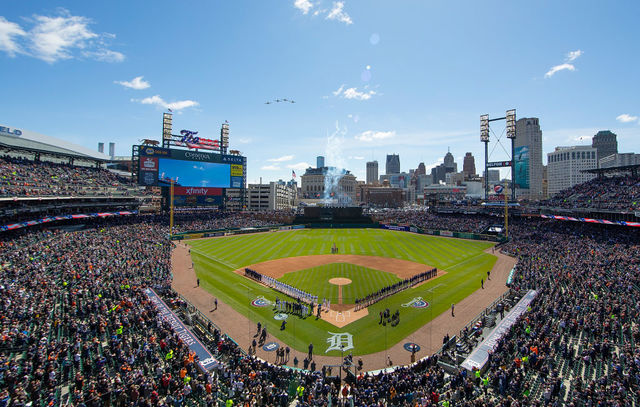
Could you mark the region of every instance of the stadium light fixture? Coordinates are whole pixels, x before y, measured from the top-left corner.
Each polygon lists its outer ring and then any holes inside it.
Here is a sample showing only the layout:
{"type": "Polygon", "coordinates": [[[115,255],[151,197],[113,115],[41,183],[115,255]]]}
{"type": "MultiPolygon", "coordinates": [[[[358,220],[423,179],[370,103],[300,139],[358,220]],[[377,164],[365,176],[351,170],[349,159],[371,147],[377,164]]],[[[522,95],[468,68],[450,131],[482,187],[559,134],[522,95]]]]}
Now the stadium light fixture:
{"type": "Polygon", "coordinates": [[[171,140],[172,134],[172,114],[170,113],[163,113],[163,140],[171,140]]]}
{"type": "Polygon", "coordinates": [[[490,115],[486,114],[480,116],[480,120],[481,140],[483,142],[489,142],[489,116],[490,115]]]}
{"type": "Polygon", "coordinates": [[[506,111],[506,128],[507,138],[511,139],[515,139],[516,137],[516,112],[515,108],[510,110],[506,111]]]}

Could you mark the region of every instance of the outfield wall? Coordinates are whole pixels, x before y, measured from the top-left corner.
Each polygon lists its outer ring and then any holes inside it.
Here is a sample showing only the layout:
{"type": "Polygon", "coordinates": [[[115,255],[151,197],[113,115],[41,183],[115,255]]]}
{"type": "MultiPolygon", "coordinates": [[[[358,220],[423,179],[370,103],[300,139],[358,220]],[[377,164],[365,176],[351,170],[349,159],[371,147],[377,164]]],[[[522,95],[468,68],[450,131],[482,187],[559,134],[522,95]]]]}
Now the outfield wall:
{"type": "Polygon", "coordinates": [[[506,239],[502,236],[450,231],[446,230],[422,229],[411,225],[403,224],[382,224],[326,223],[310,223],[306,224],[284,225],[265,227],[238,229],[222,229],[191,231],[179,233],[171,236],[171,240],[184,240],[213,237],[229,236],[241,234],[272,232],[283,230],[291,230],[307,228],[314,229],[324,228],[331,229],[351,229],[380,228],[389,230],[400,231],[437,236],[476,240],[480,240],[498,242],[504,242],[506,239]]]}

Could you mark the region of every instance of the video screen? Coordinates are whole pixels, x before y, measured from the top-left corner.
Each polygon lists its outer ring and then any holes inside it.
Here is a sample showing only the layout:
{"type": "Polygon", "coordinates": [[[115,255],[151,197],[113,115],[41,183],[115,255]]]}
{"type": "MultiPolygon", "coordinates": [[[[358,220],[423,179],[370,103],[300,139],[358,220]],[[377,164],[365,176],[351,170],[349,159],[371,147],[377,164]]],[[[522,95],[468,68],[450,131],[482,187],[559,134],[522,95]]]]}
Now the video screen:
{"type": "Polygon", "coordinates": [[[187,161],[172,159],[158,158],[158,186],[169,186],[171,180],[175,180],[175,186],[203,187],[216,188],[231,188],[231,168],[229,164],[187,161]]]}

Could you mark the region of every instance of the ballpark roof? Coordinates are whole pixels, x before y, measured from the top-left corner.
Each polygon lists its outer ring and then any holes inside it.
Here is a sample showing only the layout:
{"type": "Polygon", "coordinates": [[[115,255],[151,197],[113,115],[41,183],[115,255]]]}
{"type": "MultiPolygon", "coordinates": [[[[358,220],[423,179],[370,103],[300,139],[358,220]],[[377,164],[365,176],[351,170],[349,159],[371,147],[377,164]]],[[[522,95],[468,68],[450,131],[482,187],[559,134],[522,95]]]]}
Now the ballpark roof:
{"type": "Polygon", "coordinates": [[[108,161],[110,157],[106,155],[82,146],[53,137],[44,135],[30,131],[7,126],[0,124],[0,147],[33,151],[36,152],[52,154],[97,161],[108,161]]]}

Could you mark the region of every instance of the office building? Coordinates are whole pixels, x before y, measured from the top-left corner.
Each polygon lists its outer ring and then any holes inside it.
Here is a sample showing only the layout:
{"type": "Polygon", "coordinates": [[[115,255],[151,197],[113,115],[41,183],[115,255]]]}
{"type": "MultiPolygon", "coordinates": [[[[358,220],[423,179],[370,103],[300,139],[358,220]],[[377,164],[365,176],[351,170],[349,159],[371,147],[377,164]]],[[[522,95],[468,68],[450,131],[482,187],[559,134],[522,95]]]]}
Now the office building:
{"type": "Polygon", "coordinates": [[[109,155],[112,160],[114,159],[115,155],[115,144],[114,142],[110,142],[109,145],[109,155]]]}
{"type": "Polygon", "coordinates": [[[463,162],[463,171],[465,179],[467,179],[475,177],[476,175],[475,161],[474,157],[471,152],[467,152],[464,157],[463,162]]]}
{"type": "Polygon", "coordinates": [[[325,165],[325,160],[324,156],[317,156],[317,168],[323,168],[325,165]]]}
{"type": "Polygon", "coordinates": [[[247,196],[248,204],[248,209],[252,211],[281,210],[287,210],[295,207],[296,189],[294,184],[287,184],[283,182],[271,182],[268,184],[249,184],[247,196]]]}
{"type": "Polygon", "coordinates": [[[399,155],[396,154],[386,155],[386,161],[385,174],[388,175],[395,174],[399,174],[400,172],[400,162],[399,155]]]}
{"type": "Polygon", "coordinates": [[[538,118],[522,118],[516,121],[516,137],[514,145],[515,174],[516,194],[519,196],[524,196],[534,199],[540,199],[542,196],[542,182],[543,174],[542,151],[542,131],[541,131],[538,118]]]}
{"type": "Polygon", "coordinates": [[[446,174],[451,173],[457,172],[457,163],[454,162],[454,158],[452,154],[448,151],[445,156],[443,163],[433,168],[431,172],[433,184],[437,184],[446,181],[446,174]]]}
{"type": "Polygon", "coordinates": [[[586,146],[571,146],[569,147],[556,147],[555,151],[548,154],[547,176],[548,178],[548,192],[549,198],[561,191],[569,188],[575,185],[586,182],[594,178],[595,174],[585,173],[581,171],[598,168],[597,148],[586,146]]]}
{"type": "Polygon", "coordinates": [[[366,183],[368,184],[372,184],[377,183],[378,179],[378,162],[374,160],[366,163],[366,183]]]}
{"type": "MultiPolygon", "coordinates": [[[[493,184],[501,182],[500,181],[500,170],[494,169],[489,169],[488,172],[488,180],[489,184],[493,184]]],[[[484,177],[487,177],[487,175],[485,172],[484,177]]]]}
{"type": "Polygon", "coordinates": [[[594,135],[592,139],[592,147],[597,149],[599,159],[602,159],[610,155],[618,153],[617,136],[616,134],[608,130],[603,130],[594,135]]]}
{"type": "Polygon", "coordinates": [[[103,153],[104,153],[104,142],[99,142],[98,145],[98,152],[103,153]]]}

